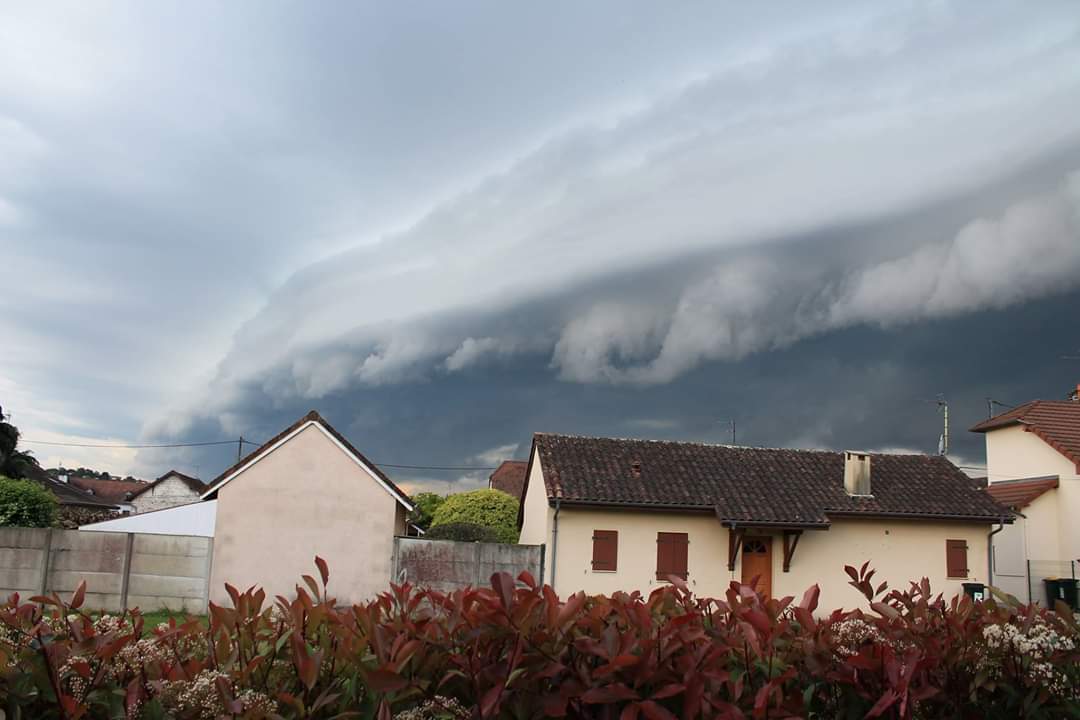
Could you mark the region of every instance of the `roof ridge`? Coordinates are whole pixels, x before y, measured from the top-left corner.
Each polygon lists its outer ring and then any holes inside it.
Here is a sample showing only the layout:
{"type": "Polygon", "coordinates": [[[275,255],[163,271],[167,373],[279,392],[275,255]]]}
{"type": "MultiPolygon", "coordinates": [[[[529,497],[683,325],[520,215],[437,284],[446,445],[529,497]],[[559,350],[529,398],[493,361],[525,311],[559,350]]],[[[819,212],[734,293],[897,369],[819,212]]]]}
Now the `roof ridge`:
{"type": "Polygon", "coordinates": [[[932,458],[945,457],[935,454],[914,452],[906,453],[897,453],[867,450],[811,448],[800,448],[757,445],[743,445],[687,440],[584,435],[563,433],[539,432],[534,432],[534,436],[539,436],[587,440],[605,440],[619,442],[633,442],[663,444],[688,445],[701,447],[724,448],[733,450],[798,452],[805,453],[840,454],[847,452],[858,452],[874,456],[905,457],[921,457],[932,458]]]}

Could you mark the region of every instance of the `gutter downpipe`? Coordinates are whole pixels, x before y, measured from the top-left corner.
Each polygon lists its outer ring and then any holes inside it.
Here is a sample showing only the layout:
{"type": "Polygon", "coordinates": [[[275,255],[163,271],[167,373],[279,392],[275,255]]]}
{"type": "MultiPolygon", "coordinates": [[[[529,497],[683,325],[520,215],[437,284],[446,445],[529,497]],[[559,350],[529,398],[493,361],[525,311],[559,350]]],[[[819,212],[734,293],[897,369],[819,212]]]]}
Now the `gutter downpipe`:
{"type": "Polygon", "coordinates": [[[999,526],[988,533],[988,586],[993,586],[993,576],[994,578],[993,567],[994,556],[993,549],[993,536],[1003,531],[1005,526],[1004,517],[999,520],[999,526]]]}
{"type": "Polygon", "coordinates": [[[551,580],[550,584],[553,590],[555,589],[556,574],[557,552],[558,524],[561,500],[561,493],[555,497],[555,510],[553,522],[552,537],[551,568],[551,580]]]}

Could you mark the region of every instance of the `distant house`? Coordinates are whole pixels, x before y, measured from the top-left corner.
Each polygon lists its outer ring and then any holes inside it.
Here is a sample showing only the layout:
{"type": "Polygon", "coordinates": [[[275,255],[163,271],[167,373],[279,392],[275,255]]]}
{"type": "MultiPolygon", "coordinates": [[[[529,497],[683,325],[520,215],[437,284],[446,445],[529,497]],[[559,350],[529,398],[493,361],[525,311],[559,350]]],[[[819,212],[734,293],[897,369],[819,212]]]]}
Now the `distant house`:
{"type": "Polygon", "coordinates": [[[988,492],[1001,503],[1017,511],[1019,516],[1013,525],[993,538],[995,575],[1001,588],[1025,601],[1046,601],[1042,580],[1049,577],[1076,577],[1080,570],[1080,402],[1077,391],[1072,391],[1068,400],[1037,400],[1026,403],[975,425],[971,431],[985,434],[988,492]]]}
{"type": "Polygon", "coordinates": [[[165,509],[198,501],[207,488],[206,484],[196,478],[186,475],[175,470],[171,470],[147,485],[131,496],[130,501],[133,505],[136,513],[141,513],[165,509]]]}
{"type": "Polygon", "coordinates": [[[62,527],[75,528],[84,523],[94,522],[116,516],[120,510],[117,505],[98,498],[91,493],[52,476],[40,467],[30,466],[27,477],[48,489],[57,499],[59,506],[59,523],[62,527]]]}
{"type": "Polygon", "coordinates": [[[148,486],[148,482],[132,479],[128,480],[117,478],[104,479],[104,478],[61,473],[56,478],[90,494],[104,501],[116,505],[123,512],[135,512],[134,506],[130,502],[133,496],[148,486]]]}
{"type": "Polygon", "coordinates": [[[520,501],[525,483],[525,479],[528,466],[527,461],[506,460],[501,463],[489,477],[489,488],[499,490],[515,497],[520,501]]]}
{"type": "Polygon", "coordinates": [[[610,593],[617,590],[649,592],[674,576],[685,578],[695,593],[720,597],[733,579],[752,584],[771,596],[797,595],[815,583],[820,584],[822,608],[851,607],[864,599],[850,586],[843,567],[868,561],[878,571],[874,581],[886,580],[895,588],[928,576],[934,589],[949,596],[961,591],[963,582],[988,582],[988,534],[1013,516],[944,457],[755,448],[687,443],[535,434],[519,519],[522,543],[547,545],[545,578],[559,592],[610,593]]]}

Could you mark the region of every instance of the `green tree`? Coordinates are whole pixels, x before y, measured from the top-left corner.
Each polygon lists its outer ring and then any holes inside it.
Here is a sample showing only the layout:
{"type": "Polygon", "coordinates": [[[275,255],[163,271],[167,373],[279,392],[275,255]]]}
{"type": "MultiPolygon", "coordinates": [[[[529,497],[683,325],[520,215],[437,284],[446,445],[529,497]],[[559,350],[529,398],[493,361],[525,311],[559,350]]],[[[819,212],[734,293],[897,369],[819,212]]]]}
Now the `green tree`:
{"type": "Polygon", "coordinates": [[[51,527],[57,518],[58,505],[56,498],[43,486],[30,480],[21,480],[0,476],[0,526],[29,527],[51,527]]]}
{"type": "Polygon", "coordinates": [[[434,513],[432,530],[441,525],[453,524],[470,524],[489,528],[495,532],[500,542],[516,544],[518,537],[517,519],[519,502],[512,496],[499,490],[483,489],[469,492],[451,495],[446,498],[434,513]]]}
{"type": "Polygon", "coordinates": [[[436,511],[444,501],[444,497],[432,492],[421,492],[412,497],[414,509],[409,515],[409,522],[426,531],[430,528],[434,515],[436,511]]]}
{"type": "Polygon", "coordinates": [[[20,436],[18,429],[13,425],[3,420],[2,408],[0,408],[0,475],[12,478],[22,478],[27,477],[31,467],[39,467],[38,461],[33,455],[31,451],[19,451],[17,447],[20,436]]]}
{"type": "Polygon", "coordinates": [[[503,542],[500,534],[491,528],[465,523],[449,523],[432,527],[425,536],[426,539],[438,539],[471,542],[503,542]]]}

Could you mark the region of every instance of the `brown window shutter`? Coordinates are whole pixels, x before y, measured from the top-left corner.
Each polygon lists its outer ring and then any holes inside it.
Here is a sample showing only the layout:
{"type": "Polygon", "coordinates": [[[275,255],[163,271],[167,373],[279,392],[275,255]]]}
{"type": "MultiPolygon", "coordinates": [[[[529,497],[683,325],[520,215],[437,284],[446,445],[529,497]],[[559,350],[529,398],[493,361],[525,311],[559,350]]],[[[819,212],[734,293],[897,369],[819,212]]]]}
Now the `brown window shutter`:
{"type": "Polygon", "coordinates": [[[670,533],[660,532],[657,536],[657,579],[664,580],[673,575],[686,579],[688,575],[688,535],[684,533],[670,533]]]}
{"type": "Polygon", "coordinates": [[[593,547],[592,568],[596,571],[617,571],[618,532],[607,530],[593,530],[593,547]]]}
{"type": "Polygon", "coordinates": [[[967,556],[968,546],[966,540],[946,539],[946,546],[947,574],[948,578],[965,578],[969,576],[969,570],[967,562],[967,556]]]}

